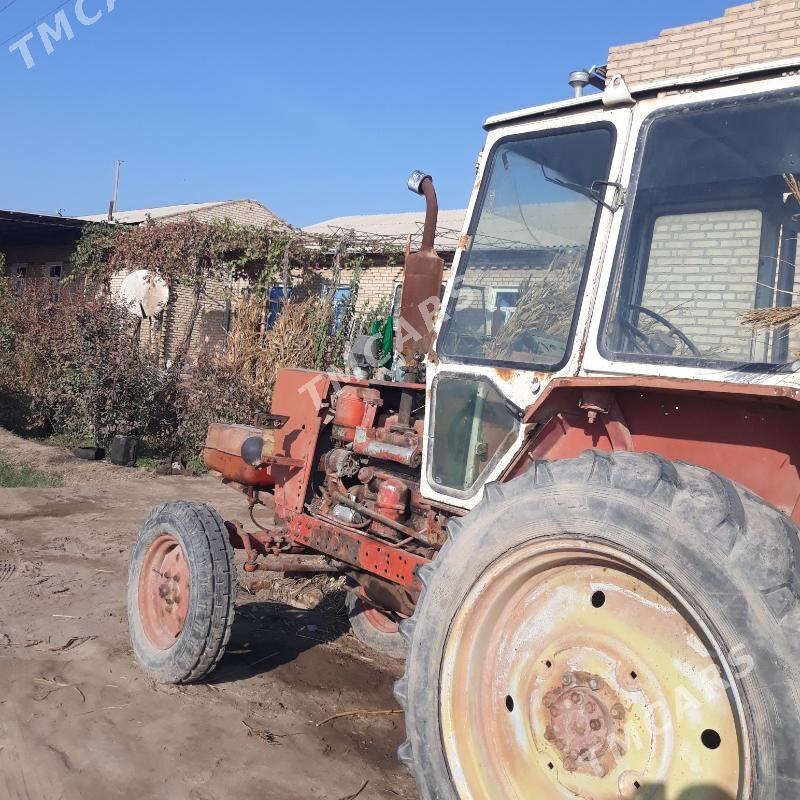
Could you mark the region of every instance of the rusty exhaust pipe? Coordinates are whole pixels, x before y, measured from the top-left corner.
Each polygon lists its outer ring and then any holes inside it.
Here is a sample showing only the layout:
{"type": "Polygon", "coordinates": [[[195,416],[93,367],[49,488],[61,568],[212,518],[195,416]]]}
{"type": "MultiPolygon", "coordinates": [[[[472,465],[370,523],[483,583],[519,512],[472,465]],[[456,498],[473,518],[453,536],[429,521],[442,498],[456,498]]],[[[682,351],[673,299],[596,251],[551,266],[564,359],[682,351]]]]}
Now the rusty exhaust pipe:
{"type": "Polygon", "coordinates": [[[409,177],[407,184],[410,191],[424,196],[426,203],[426,212],[421,246],[421,250],[433,250],[438,218],[438,201],[431,176],[415,169],[409,177]]]}
{"type": "Polygon", "coordinates": [[[438,215],[438,201],[431,176],[419,171],[413,171],[408,180],[408,189],[425,197],[426,210],[421,247],[418,252],[411,253],[406,257],[397,342],[398,359],[402,380],[423,383],[425,379],[424,360],[432,344],[434,320],[438,313],[444,264],[434,249],[438,215]]]}

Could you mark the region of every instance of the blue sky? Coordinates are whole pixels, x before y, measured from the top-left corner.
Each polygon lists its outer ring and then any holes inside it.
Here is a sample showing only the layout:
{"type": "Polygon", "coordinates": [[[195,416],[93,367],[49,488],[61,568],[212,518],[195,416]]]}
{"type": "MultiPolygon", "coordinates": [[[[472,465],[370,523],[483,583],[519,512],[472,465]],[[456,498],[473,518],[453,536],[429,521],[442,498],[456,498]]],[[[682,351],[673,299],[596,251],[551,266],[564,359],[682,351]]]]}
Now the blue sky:
{"type": "Polygon", "coordinates": [[[663,4],[639,0],[548,2],[403,2],[277,3],[254,0],[83,0],[84,19],[103,13],[92,26],[78,23],[75,0],[62,3],[75,37],[54,42],[48,56],[37,33],[28,43],[35,66],[27,70],[21,52],[7,49],[41,20],[53,26],[58,0],[0,0],[0,65],[3,123],[0,127],[0,208],[78,215],[105,211],[111,194],[114,160],[124,159],[119,209],[248,197],[257,199],[295,225],[306,225],[339,215],[413,210],[421,205],[403,186],[413,167],[433,173],[443,208],[463,207],[468,199],[476,156],[483,143],[482,121],[489,115],[567,96],[569,70],[605,62],[608,46],[655,37],[661,29],[717,16],[734,1],[678,0],[663,4]]]}

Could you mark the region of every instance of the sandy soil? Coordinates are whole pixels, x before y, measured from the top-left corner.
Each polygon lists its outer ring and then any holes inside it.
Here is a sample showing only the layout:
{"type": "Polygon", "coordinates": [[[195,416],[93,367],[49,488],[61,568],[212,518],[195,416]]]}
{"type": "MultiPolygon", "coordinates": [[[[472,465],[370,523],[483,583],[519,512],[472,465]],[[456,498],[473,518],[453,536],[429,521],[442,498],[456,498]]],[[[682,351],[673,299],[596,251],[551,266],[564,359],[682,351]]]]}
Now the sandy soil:
{"type": "Polygon", "coordinates": [[[243,516],[239,496],[210,478],[154,477],[138,471],[78,461],[64,452],[20,440],[0,430],[0,451],[10,458],[22,458],[66,474],[66,489],[0,489],[0,800],[87,800],[136,797],[205,800],[293,800],[303,798],[342,800],[356,794],[362,800],[417,797],[412,783],[393,755],[402,738],[402,715],[348,716],[319,726],[314,724],[340,711],[397,708],[391,692],[400,664],[368,651],[348,633],[340,618],[321,608],[304,611],[259,599],[240,589],[234,632],[226,656],[209,683],[184,688],[153,685],[138,668],[129,649],[124,601],[128,556],[139,525],[151,506],[170,498],[202,499],[235,516],[243,516]]]}

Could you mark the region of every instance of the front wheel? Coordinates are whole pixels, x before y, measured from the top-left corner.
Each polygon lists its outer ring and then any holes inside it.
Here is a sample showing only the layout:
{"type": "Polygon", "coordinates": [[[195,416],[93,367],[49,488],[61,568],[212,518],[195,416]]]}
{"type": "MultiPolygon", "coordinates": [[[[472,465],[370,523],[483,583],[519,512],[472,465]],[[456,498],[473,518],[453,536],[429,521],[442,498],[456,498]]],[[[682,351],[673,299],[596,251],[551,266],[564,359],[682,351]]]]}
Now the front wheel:
{"type": "Polygon", "coordinates": [[[796,796],[800,778],[800,601],[800,546],[797,529],[780,513],[721,476],[650,454],[586,454],[578,459],[536,463],[528,474],[506,485],[488,485],[483,502],[463,520],[451,523],[450,538],[438,559],[419,573],[426,587],[412,620],[402,628],[411,641],[405,675],[395,693],[406,710],[407,740],[398,753],[414,772],[423,800],[502,800],[561,797],[589,800],[778,800],[796,796]]]}
{"type": "Polygon", "coordinates": [[[131,642],[137,659],[148,674],[159,682],[175,684],[197,681],[208,675],[221,658],[229,638],[234,615],[235,579],[232,550],[224,524],[217,513],[209,506],[197,502],[172,501],[154,508],[140,530],[131,558],[128,585],[128,613],[131,642]]]}
{"type": "Polygon", "coordinates": [[[399,623],[380,609],[370,604],[358,587],[351,587],[347,594],[347,608],[352,631],[356,638],[368,647],[375,651],[397,659],[405,659],[405,642],[399,631],[399,623]]]}

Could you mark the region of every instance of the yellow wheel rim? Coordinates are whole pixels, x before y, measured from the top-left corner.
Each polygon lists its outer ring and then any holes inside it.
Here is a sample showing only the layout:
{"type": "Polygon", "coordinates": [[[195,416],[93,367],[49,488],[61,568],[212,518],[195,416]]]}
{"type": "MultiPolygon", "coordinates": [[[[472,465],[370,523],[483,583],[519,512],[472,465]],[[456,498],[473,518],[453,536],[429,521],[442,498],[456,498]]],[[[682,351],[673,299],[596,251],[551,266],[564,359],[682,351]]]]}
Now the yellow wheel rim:
{"type": "Polygon", "coordinates": [[[454,619],[446,644],[441,676],[441,719],[443,743],[451,776],[461,800],[580,798],[584,800],[618,800],[656,797],[660,800],[677,800],[689,789],[693,800],[739,799],[749,779],[749,748],[730,669],[708,629],[675,592],[646,567],[606,546],[567,540],[533,543],[508,552],[491,566],[469,592],[454,619]]]}

